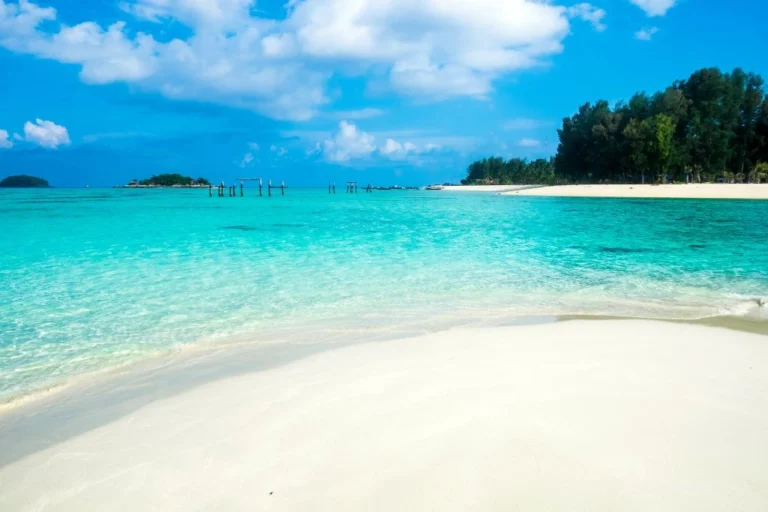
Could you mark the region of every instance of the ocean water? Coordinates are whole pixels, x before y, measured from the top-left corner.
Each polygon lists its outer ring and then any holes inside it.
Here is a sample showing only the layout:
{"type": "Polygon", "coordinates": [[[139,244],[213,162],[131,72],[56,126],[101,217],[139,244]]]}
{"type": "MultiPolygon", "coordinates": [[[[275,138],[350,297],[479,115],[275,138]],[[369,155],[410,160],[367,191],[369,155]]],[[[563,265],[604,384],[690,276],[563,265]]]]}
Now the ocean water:
{"type": "Polygon", "coordinates": [[[0,190],[0,401],[96,371],[170,351],[222,343],[324,342],[353,337],[366,338],[418,333],[458,325],[498,324],[520,316],[579,314],[691,319],[721,315],[767,317],[759,303],[768,293],[768,202],[748,201],[603,199],[506,197],[493,194],[405,191],[329,195],[325,190],[289,189],[285,197],[260,198],[250,189],[243,198],[208,198],[208,190],[0,190]]]}

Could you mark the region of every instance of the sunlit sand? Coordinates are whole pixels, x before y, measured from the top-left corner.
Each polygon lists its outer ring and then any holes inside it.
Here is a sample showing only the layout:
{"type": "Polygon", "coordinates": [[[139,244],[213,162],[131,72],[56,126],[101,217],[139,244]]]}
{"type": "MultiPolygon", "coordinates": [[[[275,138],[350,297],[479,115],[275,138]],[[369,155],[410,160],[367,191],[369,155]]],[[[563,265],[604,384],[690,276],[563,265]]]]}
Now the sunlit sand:
{"type": "Polygon", "coordinates": [[[402,340],[362,344],[316,354],[278,368],[219,379],[156,402],[0,468],[0,511],[151,510],[552,510],[756,511],[768,508],[768,343],[763,336],[704,326],[643,321],[602,320],[449,331],[402,340]]]}

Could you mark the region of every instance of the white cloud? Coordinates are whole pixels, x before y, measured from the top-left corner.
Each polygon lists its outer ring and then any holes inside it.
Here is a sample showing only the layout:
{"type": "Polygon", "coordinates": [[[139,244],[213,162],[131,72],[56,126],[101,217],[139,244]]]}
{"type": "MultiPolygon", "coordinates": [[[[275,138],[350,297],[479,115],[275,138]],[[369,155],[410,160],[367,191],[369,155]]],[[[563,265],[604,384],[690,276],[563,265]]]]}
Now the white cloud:
{"type": "Polygon", "coordinates": [[[253,142],[249,142],[248,145],[249,148],[255,151],[259,151],[260,150],[260,146],[257,143],[253,142]]]}
{"type": "Polygon", "coordinates": [[[644,28],[636,32],[634,36],[637,40],[650,41],[654,35],[660,30],[656,27],[651,27],[649,28],[644,28]]]}
{"type": "Polygon", "coordinates": [[[507,131],[511,131],[530,130],[546,126],[551,123],[545,121],[527,118],[512,118],[514,119],[509,119],[503,122],[501,128],[507,131]]]}
{"type": "Polygon", "coordinates": [[[387,139],[384,146],[379,149],[379,153],[383,156],[393,160],[402,160],[406,158],[410,155],[418,152],[417,146],[413,143],[407,142],[403,144],[393,139],[387,139]]]}
{"type": "MultiPolygon", "coordinates": [[[[388,67],[392,86],[402,93],[434,99],[462,95],[482,97],[491,91],[493,80],[507,73],[540,65],[548,56],[562,52],[562,42],[570,32],[568,8],[532,0],[468,0],[445,2],[430,0],[296,0],[287,24],[295,33],[302,52],[320,59],[340,59],[346,61],[380,64],[388,67]]],[[[595,11],[587,14],[586,3],[580,12],[594,19],[602,17],[595,11]]]]}
{"type": "Polygon", "coordinates": [[[250,152],[245,154],[240,164],[240,167],[244,168],[245,167],[251,163],[254,159],[254,155],[250,152]]]}
{"type": "Polygon", "coordinates": [[[606,14],[604,10],[587,3],[580,3],[568,8],[568,15],[573,18],[579,18],[587,22],[591,23],[595,30],[599,32],[604,31],[607,27],[602,21],[606,14]]]}
{"type": "Polygon", "coordinates": [[[24,140],[28,142],[34,143],[42,147],[50,149],[55,149],[62,145],[67,145],[71,143],[67,129],[50,121],[36,119],[35,123],[30,122],[26,122],[24,126],[24,140]]]}
{"type": "Polygon", "coordinates": [[[518,142],[518,146],[526,148],[536,148],[541,146],[541,142],[539,140],[531,138],[523,138],[518,142]]]}
{"type": "Polygon", "coordinates": [[[12,148],[14,144],[13,143],[10,139],[9,134],[6,130],[0,129],[0,149],[5,149],[12,148]]]}
{"type": "Polygon", "coordinates": [[[362,109],[342,111],[337,111],[329,113],[329,116],[339,119],[351,120],[370,119],[368,118],[378,117],[385,114],[385,111],[377,108],[362,108],[362,109]]]}
{"type": "MultiPolygon", "coordinates": [[[[444,146],[436,142],[424,142],[422,138],[417,138],[417,141],[399,141],[394,138],[397,134],[406,135],[418,133],[412,130],[408,130],[397,132],[380,132],[378,137],[385,139],[382,146],[377,145],[377,134],[362,131],[355,125],[347,121],[341,121],[338,132],[326,138],[322,144],[318,143],[312,148],[308,149],[306,154],[311,155],[322,152],[327,161],[339,163],[347,163],[353,160],[367,160],[374,156],[394,161],[402,161],[407,160],[411,163],[418,165],[426,154],[442,150],[444,146]]],[[[452,143],[456,142],[450,137],[442,137],[443,140],[452,143]]],[[[461,136],[454,139],[463,139],[461,136]]]]}
{"type": "Polygon", "coordinates": [[[323,154],[328,161],[341,163],[350,161],[352,159],[365,158],[370,156],[376,149],[374,136],[360,130],[353,124],[346,121],[340,121],[338,132],[331,137],[323,142],[323,154]]]}
{"type": "Polygon", "coordinates": [[[645,11],[647,15],[651,17],[656,16],[662,16],[676,4],[677,0],[630,0],[632,4],[636,5],[645,11]]]}
{"type": "Polygon", "coordinates": [[[193,28],[193,36],[160,43],[151,35],[128,30],[124,22],[115,23],[105,30],[95,23],[87,21],[74,26],[60,25],[56,31],[49,32],[39,28],[43,21],[56,21],[57,10],[40,8],[26,0],[16,4],[0,0],[0,47],[62,62],[80,65],[82,81],[100,85],[118,81],[134,84],[146,90],[157,91],[170,99],[203,100],[253,110],[277,119],[302,120],[312,118],[327,100],[324,89],[331,72],[308,67],[298,60],[272,60],[263,54],[261,41],[266,31],[275,29],[275,22],[249,16],[251,2],[247,0],[146,0],[123,4],[126,10],[156,22],[172,17],[193,28]]]}
{"type": "Polygon", "coordinates": [[[168,19],[176,19],[187,25],[197,27],[202,26],[229,29],[237,28],[249,19],[251,6],[256,2],[252,0],[135,0],[133,1],[124,1],[119,4],[121,9],[141,19],[158,23],[168,19]]]}
{"type": "MultiPolygon", "coordinates": [[[[563,51],[563,42],[571,30],[569,18],[581,17],[601,30],[604,11],[583,3],[570,9],[544,0],[455,0],[447,3],[434,0],[290,0],[285,21],[260,17],[253,0],[126,0],[119,5],[138,19],[162,24],[172,20],[191,28],[188,37],[160,41],[120,21],[106,28],[87,20],[72,26],[58,24],[56,9],[40,7],[27,0],[0,0],[0,47],[80,66],[83,81],[94,84],[125,82],[144,90],[156,91],[171,99],[200,100],[253,110],[276,119],[305,120],[314,117],[329,100],[325,89],[332,74],[347,72],[377,81],[386,76],[392,90],[431,101],[456,96],[486,97],[492,90],[494,81],[507,74],[547,63],[548,58],[563,51]]],[[[342,118],[359,119],[379,114],[375,109],[364,109],[342,118]]],[[[168,33],[159,27],[157,33],[168,33]]]]}

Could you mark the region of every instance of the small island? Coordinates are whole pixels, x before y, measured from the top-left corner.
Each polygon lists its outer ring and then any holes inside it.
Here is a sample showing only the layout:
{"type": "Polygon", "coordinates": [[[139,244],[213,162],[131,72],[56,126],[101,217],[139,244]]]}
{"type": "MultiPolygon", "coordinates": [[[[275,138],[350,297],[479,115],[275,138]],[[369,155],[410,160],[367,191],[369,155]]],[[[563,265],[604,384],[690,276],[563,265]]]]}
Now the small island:
{"type": "Polygon", "coordinates": [[[16,175],[7,177],[0,182],[0,188],[50,188],[49,182],[41,178],[25,175],[16,175]]]}
{"type": "Polygon", "coordinates": [[[211,185],[207,179],[201,178],[196,179],[178,174],[162,174],[155,175],[148,179],[140,180],[133,180],[124,186],[124,188],[205,188],[211,185]]]}

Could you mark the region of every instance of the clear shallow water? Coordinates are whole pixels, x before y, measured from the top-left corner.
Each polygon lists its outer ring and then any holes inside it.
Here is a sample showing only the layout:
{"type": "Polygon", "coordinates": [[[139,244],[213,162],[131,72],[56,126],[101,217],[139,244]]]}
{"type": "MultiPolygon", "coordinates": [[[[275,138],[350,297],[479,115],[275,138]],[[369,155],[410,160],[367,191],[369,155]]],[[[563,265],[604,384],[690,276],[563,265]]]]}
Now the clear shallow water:
{"type": "Polygon", "coordinates": [[[755,300],[768,296],[768,202],[748,201],[527,198],[469,193],[401,192],[329,196],[325,190],[289,190],[287,197],[257,198],[252,191],[244,198],[207,198],[207,190],[52,190],[0,190],[0,401],[78,375],[189,345],[247,340],[320,342],[353,336],[383,336],[428,331],[452,325],[498,323],[522,315],[594,314],[670,318],[696,318],[719,315],[767,315],[755,300]]]}

